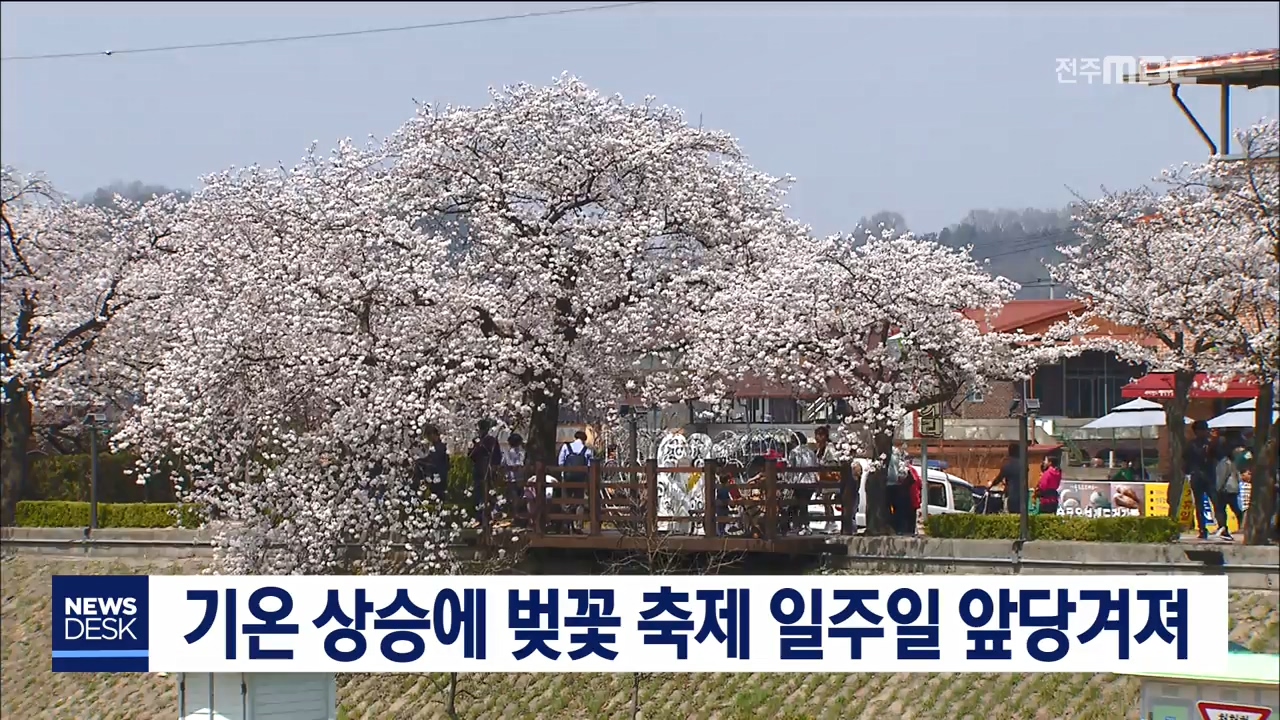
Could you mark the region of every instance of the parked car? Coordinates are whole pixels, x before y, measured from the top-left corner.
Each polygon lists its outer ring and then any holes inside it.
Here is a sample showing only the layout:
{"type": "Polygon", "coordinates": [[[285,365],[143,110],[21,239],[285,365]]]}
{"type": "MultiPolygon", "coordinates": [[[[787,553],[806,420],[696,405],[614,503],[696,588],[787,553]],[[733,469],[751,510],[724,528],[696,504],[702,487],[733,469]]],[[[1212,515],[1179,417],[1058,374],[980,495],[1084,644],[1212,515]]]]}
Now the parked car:
{"type": "MultiPolygon", "coordinates": [[[[974,510],[974,488],[969,482],[941,470],[930,468],[928,472],[928,511],[930,515],[968,513],[974,510]]],[[[821,504],[810,504],[810,531],[831,534],[840,533],[840,515],[843,509],[838,505],[833,509],[834,517],[830,520],[825,518],[825,507],[821,504]]],[[[858,509],[854,519],[859,533],[866,528],[866,486],[864,482],[859,485],[858,509]]],[[[871,460],[855,459],[853,463],[861,469],[864,480],[870,472],[871,460]]],[[[921,473],[921,466],[913,465],[916,474],[921,473]]]]}

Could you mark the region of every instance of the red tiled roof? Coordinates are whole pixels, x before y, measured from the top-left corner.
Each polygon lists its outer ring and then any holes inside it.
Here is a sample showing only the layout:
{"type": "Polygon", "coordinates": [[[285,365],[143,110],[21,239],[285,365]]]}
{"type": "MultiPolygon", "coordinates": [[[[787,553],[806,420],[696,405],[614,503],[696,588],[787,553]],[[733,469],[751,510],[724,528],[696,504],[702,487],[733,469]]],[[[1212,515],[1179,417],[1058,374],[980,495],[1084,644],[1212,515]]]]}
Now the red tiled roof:
{"type": "Polygon", "coordinates": [[[1280,49],[1273,48],[1250,51],[1188,58],[1177,58],[1160,62],[1144,62],[1139,76],[1124,78],[1130,82],[1141,82],[1152,76],[1175,75],[1179,78],[1205,84],[1242,84],[1250,86],[1275,85],[1280,79],[1277,74],[1280,69],[1280,49]]]}
{"type": "Polygon", "coordinates": [[[1054,300],[1013,300],[1006,304],[992,322],[988,322],[985,311],[976,309],[965,311],[965,315],[978,322],[986,332],[1012,332],[1048,320],[1060,317],[1064,319],[1071,313],[1077,313],[1086,309],[1086,305],[1078,300],[1064,299],[1054,300]]]}
{"type": "MultiPolygon", "coordinates": [[[[1138,398],[1155,401],[1171,399],[1175,395],[1174,377],[1173,373],[1151,373],[1122,387],[1121,394],[1123,398],[1138,398]]],[[[1212,385],[1205,374],[1198,374],[1195,378],[1190,394],[1190,398],[1237,399],[1248,399],[1257,398],[1259,389],[1256,384],[1247,380],[1232,379],[1225,384],[1225,388],[1218,389],[1204,385],[1212,385]]]]}

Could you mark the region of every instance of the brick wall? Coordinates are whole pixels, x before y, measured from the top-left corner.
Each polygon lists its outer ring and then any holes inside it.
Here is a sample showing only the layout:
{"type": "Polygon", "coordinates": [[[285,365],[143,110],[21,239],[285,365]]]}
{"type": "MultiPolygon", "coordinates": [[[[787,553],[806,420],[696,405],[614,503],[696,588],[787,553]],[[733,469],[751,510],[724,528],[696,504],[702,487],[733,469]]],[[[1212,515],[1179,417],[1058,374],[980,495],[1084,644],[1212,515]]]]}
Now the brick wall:
{"type": "Polygon", "coordinates": [[[950,411],[946,412],[945,417],[959,419],[1008,419],[1010,407],[1017,397],[1016,384],[1009,382],[996,382],[984,391],[982,402],[970,402],[966,400],[962,401],[954,412],[950,411]]]}

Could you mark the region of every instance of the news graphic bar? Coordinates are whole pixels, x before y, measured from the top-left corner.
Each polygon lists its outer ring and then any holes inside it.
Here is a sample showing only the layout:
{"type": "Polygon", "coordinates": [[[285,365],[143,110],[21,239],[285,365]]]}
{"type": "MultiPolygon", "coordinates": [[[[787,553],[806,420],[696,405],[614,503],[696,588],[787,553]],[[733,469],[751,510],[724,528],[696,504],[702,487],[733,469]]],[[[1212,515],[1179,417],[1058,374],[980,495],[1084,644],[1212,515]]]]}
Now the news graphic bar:
{"type": "Polygon", "coordinates": [[[145,576],[52,576],[53,618],[52,668],[54,672],[149,672],[149,578],[145,576]]]}
{"type": "Polygon", "coordinates": [[[287,672],[291,673],[484,672],[1209,672],[1226,666],[1228,598],[1226,577],[1128,576],[833,576],[791,577],[441,576],[435,577],[55,576],[53,670],[61,672],[287,672]]]}

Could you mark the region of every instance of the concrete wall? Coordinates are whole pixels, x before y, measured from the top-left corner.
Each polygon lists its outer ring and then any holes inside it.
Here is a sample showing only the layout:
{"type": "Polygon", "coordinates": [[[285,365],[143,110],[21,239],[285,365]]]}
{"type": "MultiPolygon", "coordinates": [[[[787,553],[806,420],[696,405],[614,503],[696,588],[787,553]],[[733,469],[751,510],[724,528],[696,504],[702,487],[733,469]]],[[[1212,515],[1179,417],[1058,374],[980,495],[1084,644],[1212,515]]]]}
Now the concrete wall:
{"type": "MultiPolygon", "coordinates": [[[[836,569],[856,574],[1121,574],[1226,574],[1233,589],[1280,590],[1280,547],[1246,547],[1223,544],[1183,543],[1159,544],[1124,544],[1054,541],[1028,541],[1019,552],[1012,541],[881,537],[832,538],[846,545],[848,555],[827,558],[836,569]],[[1196,552],[1220,553],[1222,566],[1216,568],[1193,556],[1196,552]]],[[[211,556],[211,547],[193,530],[102,530],[86,542],[80,529],[14,529],[3,534],[3,551],[65,555],[74,554],[105,558],[176,559],[211,556]]],[[[536,574],[600,574],[601,558],[594,553],[543,550],[529,555],[521,571],[536,574]]],[[[764,555],[743,571],[794,574],[807,570],[818,561],[764,555]]]]}
{"type": "Polygon", "coordinates": [[[949,574],[1038,574],[1055,575],[1088,574],[1137,574],[1182,575],[1226,574],[1233,589],[1280,590],[1280,546],[1250,547],[1222,544],[1184,543],[1156,544],[1131,544],[1055,541],[1034,541],[1026,543],[1019,553],[1014,542],[1005,540],[954,540],[929,538],[855,537],[845,539],[849,555],[835,559],[841,568],[861,574],[900,573],[949,574]],[[1195,557],[1200,552],[1221,553],[1222,566],[1216,568],[1195,557]]]}

